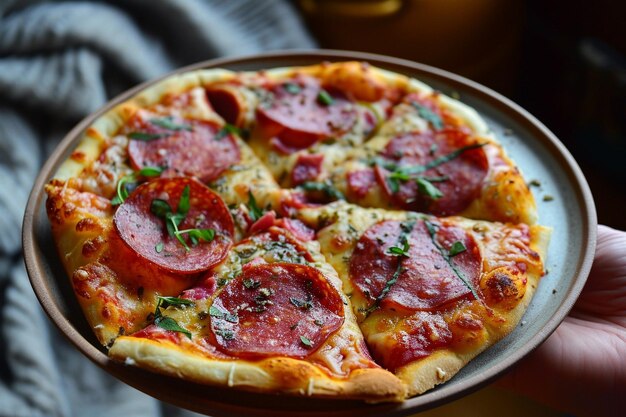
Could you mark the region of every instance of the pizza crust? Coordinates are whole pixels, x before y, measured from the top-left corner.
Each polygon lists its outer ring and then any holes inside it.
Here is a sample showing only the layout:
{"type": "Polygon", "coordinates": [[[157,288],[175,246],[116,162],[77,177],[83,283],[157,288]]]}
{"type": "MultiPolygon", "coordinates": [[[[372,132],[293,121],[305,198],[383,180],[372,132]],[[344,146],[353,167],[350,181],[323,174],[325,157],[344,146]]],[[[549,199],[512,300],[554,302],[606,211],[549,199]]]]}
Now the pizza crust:
{"type": "Polygon", "coordinates": [[[110,357],[115,360],[149,369],[161,373],[205,384],[240,388],[251,391],[275,393],[279,392],[292,395],[348,398],[365,400],[369,402],[400,401],[405,397],[405,386],[385,370],[375,368],[354,370],[347,378],[332,378],[310,363],[290,358],[271,358],[253,362],[242,360],[225,360],[213,359],[194,354],[169,341],[161,341],[123,336],[117,339],[109,351],[110,357]]]}

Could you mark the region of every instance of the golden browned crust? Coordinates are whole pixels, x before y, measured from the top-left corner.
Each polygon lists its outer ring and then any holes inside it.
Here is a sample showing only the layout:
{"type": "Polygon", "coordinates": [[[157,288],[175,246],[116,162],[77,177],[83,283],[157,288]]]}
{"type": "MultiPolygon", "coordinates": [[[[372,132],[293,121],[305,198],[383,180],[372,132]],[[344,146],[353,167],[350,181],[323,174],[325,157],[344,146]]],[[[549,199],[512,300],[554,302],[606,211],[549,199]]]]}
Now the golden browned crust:
{"type": "Polygon", "coordinates": [[[295,395],[349,398],[366,400],[370,402],[393,401],[401,401],[405,395],[404,385],[390,373],[379,368],[357,369],[344,378],[333,377],[308,362],[291,358],[281,357],[252,361],[238,359],[226,360],[202,356],[168,341],[156,340],[123,336],[118,337],[108,353],[113,359],[166,374],[205,384],[242,388],[250,391],[280,393],[295,395]]]}

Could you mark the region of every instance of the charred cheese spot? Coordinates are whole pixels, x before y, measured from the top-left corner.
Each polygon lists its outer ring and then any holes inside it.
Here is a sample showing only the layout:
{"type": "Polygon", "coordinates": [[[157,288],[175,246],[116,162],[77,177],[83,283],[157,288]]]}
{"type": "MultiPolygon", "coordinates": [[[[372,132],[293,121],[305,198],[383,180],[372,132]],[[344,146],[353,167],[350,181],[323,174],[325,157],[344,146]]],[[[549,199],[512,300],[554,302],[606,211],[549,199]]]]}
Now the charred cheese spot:
{"type": "Polygon", "coordinates": [[[487,305],[506,310],[511,310],[516,306],[525,293],[527,280],[525,274],[517,270],[506,268],[499,268],[485,275],[481,280],[480,285],[481,291],[485,298],[487,305]]]}
{"type": "Polygon", "coordinates": [[[452,343],[456,350],[463,351],[484,343],[488,336],[488,334],[483,322],[479,316],[472,311],[464,310],[459,310],[454,313],[449,322],[449,327],[453,335],[453,341],[452,343]]]}
{"type": "Polygon", "coordinates": [[[351,247],[352,240],[346,236],[341,234],[339,234],[334,236],[331,240],[331,242],[332,246],[335,250],[340,251],[346,250],[350,245],[351,247]]]}
{"type": "Polygon", "coordinates": [[[106,241],[101,235],[96,237],[88,240],[83,244],[82,251],[82,255],[86,258],[92,258],[104,248],[106,241]]]}
{"type": "Polygon", "coordinates": [[[84,163],[86,160],[86,155],[84,152],[78,151],[74,151],[70,156],[70,158],[77,162],[82,163],[84,163]]]}
{"type": "Polygon", "coordinates": [[[97,231],[102,230],[102,225],[94,219],[92,218],[84,218],[77,222],[75,229],[78,232],[82,232],[97,231]]]}

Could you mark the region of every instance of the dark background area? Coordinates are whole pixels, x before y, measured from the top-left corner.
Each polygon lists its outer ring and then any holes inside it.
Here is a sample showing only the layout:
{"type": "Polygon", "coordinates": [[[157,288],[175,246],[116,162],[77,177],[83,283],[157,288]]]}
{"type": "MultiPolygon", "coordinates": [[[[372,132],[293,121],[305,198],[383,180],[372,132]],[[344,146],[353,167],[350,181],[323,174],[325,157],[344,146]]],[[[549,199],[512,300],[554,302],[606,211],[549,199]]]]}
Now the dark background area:
{"type": "Polygon", "coordinates": [[[595,198],[600,222],[626,231],[626,3],[618,0],[552,0],[471,0],[297,0],[298,5],[310,29],[322,47],[372,52],[401,57],[447,69],[484,84],[512,99],[532,113],[557,135],[574,156],[585,174],[595,198]]]}

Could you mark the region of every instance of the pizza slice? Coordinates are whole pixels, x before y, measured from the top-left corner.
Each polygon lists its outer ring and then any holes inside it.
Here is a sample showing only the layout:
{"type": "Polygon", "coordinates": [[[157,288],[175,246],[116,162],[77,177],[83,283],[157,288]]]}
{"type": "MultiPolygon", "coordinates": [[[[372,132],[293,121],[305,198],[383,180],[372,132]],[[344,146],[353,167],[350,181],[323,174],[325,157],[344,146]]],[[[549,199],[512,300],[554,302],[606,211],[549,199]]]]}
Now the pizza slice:
{"type": "Polygon", "coordinates": [[[415,213],[362,208],[341,202],[323,207],[303,210],[298,215],[304,222],[320,229],[316,235],[323,253],[342,279],[344,292],[348,295],[369,348],[377,363],[396,374],[408,387],[408,396],[419,394],[449,379],[474,357],[512,331],[523,315],[544,272],[543,265],[550,231],[544,227],[484,222],[455,217],[439,218],[415,213]]]}
{"type": "Polygon", "coordinates": [[[48,212],[56,245],[78,299],[90,325],[103,345],[108,345],[120,334],[135,331],[145,325],[147,315],[155,309],[155,294],[173,296],[194,283],[198,274],[220,262],[232,243],[246,232],[246,226],[232,220],[229,205],[236,209],[254,200],[260,207],[271,206],[279,194],[278,185],[244,141],[213,109],[208,102],[205,85],[232,77],[232,73],[220,69],[186,74],[166,79],[116,107],[98,119],[87,129],[81,142],[46,187],[48,212]],[[177,259],[199,258],[186,265],[177,259]],[[162,200],[161,207],[151,206],[154,200],[162,200]],[[212,230],[218,234],[213,236],[202,230],[212,230]]]}
{"type": "Polygon", "coordinates": [[[458,215],[471,218],[505,222],[534,224],[537,216],[534,199],[519,170],[509,158],[487,126],[474,110],[440,93],[419,84],[393,108],[389,119],[382,124],[375,137],[359,148],[351,151],[345,162],[334,167],[325,181],[349,201],[362,206],[416,211],[441,216],[458,215]]]}
{"type": "Polygon", "coordinates": [[[109,351],[113,359],[163,373],[206,384],[227,386],[262,392],[279,392],[298,395],[364,399],[371,402],[398,401],[404,399],[405,387],[395,376],[380,367],[371,359],[347,299],[341,291],[341,281],[319,252],[319,245],[313,241],[302,242],[286,229],[274,225],[262,230],[233,246],[225,261],[202,277],[195,286],[182,292],[178,297],[158,297],[152,325],[133,334],[118,337],[109,351]]]}
{"type": "Polygon", "coordinates": [[[249,144],[282,187],[306,186],[325,177],[325,172],[342,161],[347,151],[364,143],[387,117],[390,107],[403,96],[409,78],[381,70],[360,62],[342,62],[303,67],[284,68],[269,70],[258,73],[241,73],[237,79],[213,85],[209,90],[209,99],[218,112],[233,124],[250,130],[249,144]]]}

